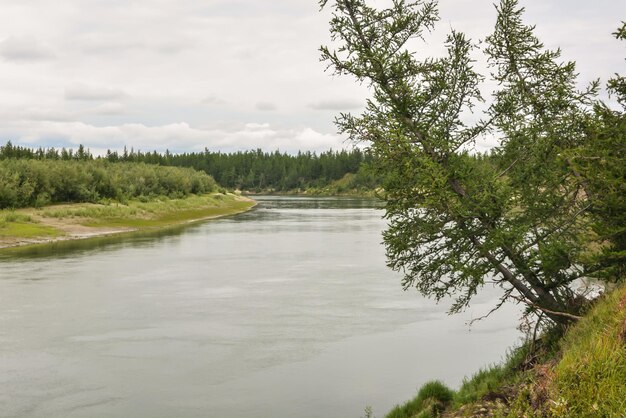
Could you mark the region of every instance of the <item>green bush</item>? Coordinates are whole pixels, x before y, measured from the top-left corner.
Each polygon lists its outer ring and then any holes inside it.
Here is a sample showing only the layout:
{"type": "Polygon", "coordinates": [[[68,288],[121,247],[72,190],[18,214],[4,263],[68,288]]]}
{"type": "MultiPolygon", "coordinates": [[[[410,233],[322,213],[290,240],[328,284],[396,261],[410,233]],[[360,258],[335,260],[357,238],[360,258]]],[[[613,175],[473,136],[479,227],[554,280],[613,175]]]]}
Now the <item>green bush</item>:
{"type": "Polygon", "coordinates": [[[454,396],[454,392],[446,386],[446,385],[439,381],[430,381],[425,384],[421,387],[419,391],[416,399],[421,402],[423,402],[428,399],[432,398],[444,403],[448,403],[452,400],[454,396]]]}
{"type": "Polygon", "coordinates": [[[9,158],[0,161],[0,208],[40,207],[51,203],[68,202],[96,202],[107,199],[123,201],[134,198],[162,196],[180,198],[192,194],[201,194],[217,191],[217,185],[211,176],[190,168],[166,167],[141,163],[112,163],[101,160],[84,161],[80,160],[23,160],[9,158]]]}

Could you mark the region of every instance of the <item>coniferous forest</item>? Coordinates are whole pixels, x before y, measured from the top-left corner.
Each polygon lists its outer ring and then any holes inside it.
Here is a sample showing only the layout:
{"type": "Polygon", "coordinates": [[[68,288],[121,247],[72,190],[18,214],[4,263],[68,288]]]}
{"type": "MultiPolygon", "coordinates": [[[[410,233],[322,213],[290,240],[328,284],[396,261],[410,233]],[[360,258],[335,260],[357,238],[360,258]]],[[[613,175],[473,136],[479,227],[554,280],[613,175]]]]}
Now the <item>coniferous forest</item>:
{"type": "Polygon", "coordinates": [[[372,159],[369,152],[358,149],[335,151],[330,150],[322,153],[300,152],[295,155],[278,152],[265,152],[260,149],[233,153],[213,152],[209,151],[174,154],[168,151],[164,153],[135,151],[126,149],[122,152],[108,150],[104,156],[93,156],[90,151],[81,145],[75,150],[71,149],[40,148],[34,149],[13,145],[10,141],[0,148],[0,161],[10,159],[68,161],[90,161],[94,160],[111,163],[143,163],[151,165],[169,166],[191,168],[204,172],[214,178],[219,185],[231,189],[239,189],[249,191],[290,191],[324,187],[345,178],[347,189],[374,189],[380,183],[379,178],[367,168],[372,159]]]}

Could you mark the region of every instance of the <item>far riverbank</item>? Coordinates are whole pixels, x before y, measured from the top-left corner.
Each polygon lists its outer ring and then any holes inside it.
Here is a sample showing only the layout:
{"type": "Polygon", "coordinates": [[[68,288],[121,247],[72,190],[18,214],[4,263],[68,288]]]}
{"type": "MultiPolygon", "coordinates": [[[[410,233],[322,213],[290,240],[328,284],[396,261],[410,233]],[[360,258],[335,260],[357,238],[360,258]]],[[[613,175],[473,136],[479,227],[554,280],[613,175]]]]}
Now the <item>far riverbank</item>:
{"type": "Polygon", "coordinates": [[[8,248],[51,243],[61,241],[85,239],[132,232],[158,229],[232,215],[248,211],[257,204],[253,199],[233,194],[212,193],[204,195],[193,195],[179,199],[159,197],[145,201],[139,200],[132,200],[125,202],[86,203],[53,205],[40,208],[29,208],[0,211],[0,250],[8,248]]]}

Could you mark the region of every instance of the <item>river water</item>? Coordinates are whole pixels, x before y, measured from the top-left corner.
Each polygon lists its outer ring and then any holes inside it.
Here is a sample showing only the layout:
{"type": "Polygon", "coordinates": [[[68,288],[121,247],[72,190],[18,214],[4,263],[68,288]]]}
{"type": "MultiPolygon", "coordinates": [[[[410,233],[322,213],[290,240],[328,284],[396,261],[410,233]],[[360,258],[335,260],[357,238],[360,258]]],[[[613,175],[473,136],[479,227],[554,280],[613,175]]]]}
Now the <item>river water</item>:
{"type": "Polygon", "coordinates": [[[400,287],[400,276],[387,269],[380,234],[386,224],[373,201],[357,199],[260,197],[258,207],[251,212],[152,235],[133,235],[50,246],[0,259],[0,417],[256,417],[360,417],[368,404],[380,418],[395,404],[408,400],[422,383],[435,377],[457,388],[463,377],[492,362],[497,362],[517,339],[517,308],[508,306],[470,328],[466,323],[494,306],[499,290],[486,288],[463,315],[446,316],[447,303],[436,304],[400,287]]]}

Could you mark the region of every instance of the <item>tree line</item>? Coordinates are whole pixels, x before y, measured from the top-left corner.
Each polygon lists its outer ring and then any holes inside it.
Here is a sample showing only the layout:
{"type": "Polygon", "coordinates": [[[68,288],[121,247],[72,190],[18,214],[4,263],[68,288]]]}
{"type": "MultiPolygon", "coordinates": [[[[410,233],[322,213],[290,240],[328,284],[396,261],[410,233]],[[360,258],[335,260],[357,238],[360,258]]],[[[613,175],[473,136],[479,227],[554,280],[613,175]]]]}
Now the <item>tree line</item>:
{"type": "Polygon", "coordinates": [[[300,152],[295,155],[278,152],[265,152],[259,149],[232,153],[213,152],[209,151],[175,154],[168,151],[164,153],[150,152],[124,148],[123,152],[107,150],[104,156],[94,157],[91,152],[80,144],[77,150],[69,149],[41,148],[35,149],[13,145],[10,141],[5,145],[0,147],[0,160],[9,158],[47,160],[104,160],[112,163],[123,162],[136,162],[166,166],[188,167],[203,171],[211,176],[223,187],[254,191],[270,190],[283,191],[325,187],[351,173],[350,186],[374,189],[380,182],[380,178],[367,169],[372,161],[372,156],[369,152],[358,149],[335,151],[330,150],[319,154],[310,152],[300,152]]]}
{"type": "Polygon", "coordinates": [[[192,194],[215,192],[219,188],[213,178],[205,173],[190,168],[174,167],[164,167],[142,163],[111,163],[105,160],[95,160],[91,159],[77,160],[18,158],[8,158],[4,157],[0,162],[0,208],[38,207],[53,203],[66,202],[97,202],[107,199],[122,201],[132,198],[153,198],[157,196],[180,197],[192,194]]]}

